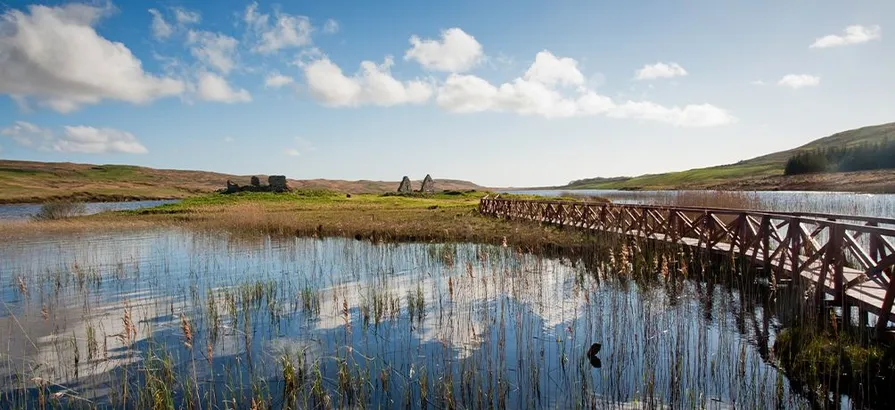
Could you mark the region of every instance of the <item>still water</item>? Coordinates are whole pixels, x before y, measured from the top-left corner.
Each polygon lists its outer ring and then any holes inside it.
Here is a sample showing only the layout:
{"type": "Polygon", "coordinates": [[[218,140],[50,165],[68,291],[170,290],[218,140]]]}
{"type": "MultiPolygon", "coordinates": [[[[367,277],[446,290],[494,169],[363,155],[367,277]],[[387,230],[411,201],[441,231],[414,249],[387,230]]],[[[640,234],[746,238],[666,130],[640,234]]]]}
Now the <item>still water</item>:
{"type": "Polygon", "coordinates": [[[717,280],[683,279],[675,254],[647,255],[632,248],[593,251],[599,256],[585,265],[573,259],[532,256],[499,246],[467,244],[382,244],[342,239],[241,239],[225,234],[198,233],[184,230],[155,230],[121,234],[35,239],[4,244],[0,249],[1,314],[0,408],[47,400],[66,406],[87,401],[103,407],[147,407],[158,402],[214,408],[285,408],[342,407],[523,408],[615,407],[620,408],[810,408],[810,402],[773,366],[771,348],[776,332],[790,320],[782,293],[770,299],[760,287],[717,280]],[[602,345],[596,357],[585,354],[594,342],[602,345]],[[650,261],[645,269],[634,262],[640,258],[650,261]]]}
{"type": "MultiPolygon", "coordinates": [[[[85,203],[86,214],[94,214],[107,211],[114,211],[131,210],[147,208],[178,202],[178,200],[150,200],[146,201],[110,202],[95,202],[85,203]]],[[[40,211],[41,204],[0,204],[0,220],[14,220],[27,219],[36,214],[40,211]]]]}
{"type": "Polygon", "coordinates": [[[521,191],[505,191],[509,193],[548,196],[558,196],[568,193],[583,195],[604,197],[616,203],[645,204],[672,204],[686,201],[694,197],[710,204],[712,195],[718,197],[722,205],[726,202],[731,202],[730,207],[736,207],[737,202],[744,202],[742,206],[769,211],[811,212],[859,216],[888,217],[895,218],[895,194],[866,194],[834,192],[782,191],[630,191],[607,190],[525,190],[521,191]]]}

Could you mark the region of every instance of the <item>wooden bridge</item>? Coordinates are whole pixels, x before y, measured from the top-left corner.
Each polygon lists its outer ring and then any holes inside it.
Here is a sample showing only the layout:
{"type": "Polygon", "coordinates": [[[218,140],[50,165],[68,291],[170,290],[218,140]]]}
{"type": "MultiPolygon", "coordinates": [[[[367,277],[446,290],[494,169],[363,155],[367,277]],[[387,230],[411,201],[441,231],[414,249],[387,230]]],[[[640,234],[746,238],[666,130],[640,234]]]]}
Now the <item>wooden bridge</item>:
{"type": "Polygon", "coordinates": [[[852,306],[859,308],[859,320],[866,325],[868,312],[877,316],[876,329],[882,332],[890,321],[895,321],[893,271],[895,260],[895,219],[813,213],[775,212],[714,208],[616,204],[593,202],[542,200],[523,200],[503,198],[499,196],[482,198],[479,207],[482,214],[511,219],[520,219],[590,230],[598,230],[733,254],[765,268],[774,287],[781,278],[793,279],[799,276],[815,284],[814,300],[819,305],[825,301],[843,307],[844,316],[852,306]],[[826,295],[832,295],[832,300],[827,301],[826,295]]]}

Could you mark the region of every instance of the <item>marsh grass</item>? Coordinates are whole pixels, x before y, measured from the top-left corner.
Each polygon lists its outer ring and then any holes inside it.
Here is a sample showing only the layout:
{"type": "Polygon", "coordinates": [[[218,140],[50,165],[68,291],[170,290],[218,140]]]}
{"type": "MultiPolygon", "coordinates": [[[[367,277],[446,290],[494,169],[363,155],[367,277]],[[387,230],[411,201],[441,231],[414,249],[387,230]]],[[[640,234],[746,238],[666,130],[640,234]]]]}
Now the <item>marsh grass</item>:
{"type": "Polygon", "coordinates": [[[32,219],[38,221],[50,221],[71,218],[83,215],[86,211],[86,207],[82,202],[60,201],[56,201],[52,202],[48,202],[43,204],[37,213],[32,216],[32,219]]]}

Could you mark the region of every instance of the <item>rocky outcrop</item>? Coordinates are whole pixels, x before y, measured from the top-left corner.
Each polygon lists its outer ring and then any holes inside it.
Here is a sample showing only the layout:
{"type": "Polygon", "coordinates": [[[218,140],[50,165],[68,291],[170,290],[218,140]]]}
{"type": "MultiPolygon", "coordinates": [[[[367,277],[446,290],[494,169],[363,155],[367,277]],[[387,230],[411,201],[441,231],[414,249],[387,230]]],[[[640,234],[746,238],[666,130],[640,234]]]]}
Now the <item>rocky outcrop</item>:
{"type": "Polygon", "coordinates": [[[420,188],[420,192],[427,194],[431,194],[435,192],[435,185],[434,181],[428,173],[424,179],[420,188]]]}
{"type": "Polygon", "coordinates": [[[400,193],[411,193],[412,191],[411,182],[409,178],[410,177],[404,176],[398,188],[397,192],[400,193]]]}

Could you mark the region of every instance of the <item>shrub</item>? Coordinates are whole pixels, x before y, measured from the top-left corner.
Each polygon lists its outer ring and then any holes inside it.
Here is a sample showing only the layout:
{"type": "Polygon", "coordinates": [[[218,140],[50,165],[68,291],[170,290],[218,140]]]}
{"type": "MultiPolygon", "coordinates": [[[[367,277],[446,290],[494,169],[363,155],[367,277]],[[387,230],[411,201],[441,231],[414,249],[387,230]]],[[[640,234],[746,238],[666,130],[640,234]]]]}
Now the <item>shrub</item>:
{"type": "Polygon", "coordinates": [[[58,220],[82,215],[86,212],[86,208],[83,203],[67,201],[57,201],[53,202],[49,202],[42,205],[38,213],[31,217],[35,220],[58,220]]]}

